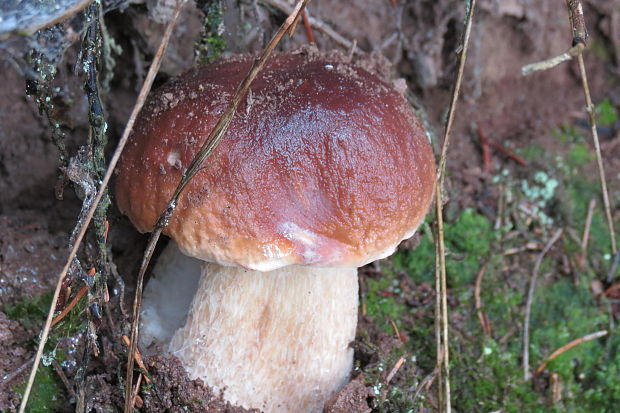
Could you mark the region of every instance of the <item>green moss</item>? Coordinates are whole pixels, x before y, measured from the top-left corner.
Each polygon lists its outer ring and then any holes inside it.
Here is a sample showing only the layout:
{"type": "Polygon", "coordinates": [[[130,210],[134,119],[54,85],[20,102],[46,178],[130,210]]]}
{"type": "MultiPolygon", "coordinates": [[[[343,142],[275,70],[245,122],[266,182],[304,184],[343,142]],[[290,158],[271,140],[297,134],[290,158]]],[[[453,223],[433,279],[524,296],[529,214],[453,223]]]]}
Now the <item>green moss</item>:
{"type": "Polygon", "coordinates": [[[393,274],[385,274],[379,279],[368,278],[366,282],[366,298],[367,314],[374,318],[375,322],[382,327],[383,331],[390,332],[393,330],[390,320],[398,324],[406,310],[406,306],[398,299],[402,292],[399,287],[397,277],[393,274]]]}
{"type": "Polygon", "coordinates": [[[52,301],[53,294],[51,293],[44,294],[31,300],[26,300],[8,305],[3,308],[3,312],[7,315],[8,318],[14,321],[19,321],[25,328],[40,328],[45,321],[52,301]]]}
{"type": "Polygon", "coordinates": [[[539,160],[543,158],[546,152],[542,147],[534,143],[529,145],[522,148],[516,149],[516,153],[525,159],[530,161],[535,160],[539,160]]]}
{"type": "MultiPolygon", "coordinates": [[[[36,378],[30,394],[27,411],[36,413],[41,412],[60,411],[62,407],[67,405],[62,395],[65,394],[64,387],[51,365],[53,361],[61,363],[67,359],[66,349],[58,344],[63,337],[74,336],[85,329],[85,319],[83,312],[87,305],[86,299],[82,299],[51,331],[44,350],[41,363],[38,368],[36,378]]],[[[25,327],[38,330],[44,325],[51,304],[53,293],[51,292],[35,298],[5,306],[2,310],[10,320],[17,321],[25,327]]],[[[39,342],[37,336],[25,344],[34,350],[39,342]]],[[[13,387],[14,391],[23,394],[26,382],[13,387]]]]}
{"type": "Polygon", "coordinates": [[[200,40],[196,42],[194,50],[195,60],[197,64],[208,64],[216,59],[226,50],[227,44],[222,36],[224,32],[224,14],[221,0],[209,1],[199,0],[197,4],[204,14],[204,22],[200,40]]]}
{"type": "MultiPolygon", "coordinates": [[[[35,381],[29,397],[27,411],[30,413],[44,413],[57,411],[61,411],[61,407],[66,406],[66,401],[61,396],[63,393],[60,381],[56,374],[51,367],[42,365],[38,368],[35,381]]],[[[24,382],[22,385],[14,387],[14,391],[23,396],[26,384],[24,382]]]]}
{"type": "Polygon", "coordinates": [[[576,168],[580,167],[595,159],[594,155],[590,151],[588,147],[585,143],[580,142],[574,144],[571,148],[567,158],[567,162],[571,167],[576,168]]]}
{"type": "Polygon", "coordinates": [[[617,120],[618,116],[616,109],[609,99],[607,98],[595,106],[596,119],[598,126],[610,126],[614,124],[617,120]]]}
{"type": "Polygon", "coordinates": [[[561,142],[567,144],[578,142],[582,142],[584,139],[583,135],[571,124],[564,124],[557,128],[556,128],[551,131],[552,135],[556,137],[561,142]]]}

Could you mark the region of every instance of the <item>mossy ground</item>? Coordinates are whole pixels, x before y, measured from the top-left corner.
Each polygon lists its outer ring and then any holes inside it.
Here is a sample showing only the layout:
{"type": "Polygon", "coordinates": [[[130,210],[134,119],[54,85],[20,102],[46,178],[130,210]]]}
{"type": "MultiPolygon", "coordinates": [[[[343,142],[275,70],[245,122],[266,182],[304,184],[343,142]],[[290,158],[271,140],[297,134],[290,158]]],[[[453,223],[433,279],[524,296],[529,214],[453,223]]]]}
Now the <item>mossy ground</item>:
{"type": "MultiPolygon", "coordinates": [[[[593,291],[594,283],[604,283],[611,264],[609,234],[602,209],[600,186],[596,178],[595,157],[585,129],[565,125],[552,133],[567,148],[564,154],[548,153],[534,143],[518,153],[537,166],[523,170],[504,170],[488,183],[505,198],[507,208],[493,221],[473,209],[462,210],[445,224],[451,334],[451,384],[454,408],[462,412],[613,412],[620,404],[620,332],[615,325],[616,314],[609,300],[593,291]],[[530,371],[534,370],[557,349],[571,341],[600,330],[608,330],[608,336],[578,345],[550,362],[544,372],[526,381],[522,365],[524,317],[527,290],[536,257],[553,233],[560,228],[564,228],[564,235],[542,262],[531,311],[530,332],[530,371]],[[594,211],[586,259],[583,266],[578,265],[581,239],[591,199],[596,199],[599,205],[594,211]],[[484,265],[481,289],[482,311],[490,322],[491,336],[484,332],[475,309],[474,292],[475,278],[484,265]]],[[[421,406],[434,408],[432,389],[426,398],[403,394],[402,388],[417,388],[425,375],[433,370],[435,357],[434,298],[423,305],[402,292],[403,277],[416,288],[434,284],[435,247],[429,225],[421,229],[417,249],[400,251],[381,266],[381,276],[371,274],[366,277],[364,295],[366,312],[385,332],[394,334],[394,325],[410,340],[383,357],[375,367],[365,372],[370,385],[383,387],[375,400],[378,411],[418,411],[421,406]],[[419,370],[405,379],[385,388],[385,376],[402,354],[410,355],[409,364],[416,364],[419,370]]],[[[601,125],[614,124],[617,113],[606,99],[596,107],[601,125]]]]}

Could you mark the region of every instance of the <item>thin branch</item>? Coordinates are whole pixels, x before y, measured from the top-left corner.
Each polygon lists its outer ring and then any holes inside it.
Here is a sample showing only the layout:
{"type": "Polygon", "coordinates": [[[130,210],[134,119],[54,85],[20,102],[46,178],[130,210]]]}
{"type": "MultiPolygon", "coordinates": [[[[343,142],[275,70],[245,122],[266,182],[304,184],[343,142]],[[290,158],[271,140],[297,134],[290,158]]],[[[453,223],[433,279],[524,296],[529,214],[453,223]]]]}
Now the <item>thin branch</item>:
{"type": "MultiPolygon", "coordinates": [[[[165,210],[160,216],[148,242],[143,258],[137,281],[133,309],[133,318],[131,326],[131,336],[128,355],[135,354],[137,346],[140,307],[144,276],[158,240],[163,230],[168,223],[177,205],[178,200],[183,190],[200,169],[204,161],[214,150],[225,133],[235,114],[238,105],[244,98],[251,84],[279,42],[286,33],[290,35],[298,20],[301,12],[309,0],[300,0],[259,57],[255,59],[247,75],[237,89],[231,101],[184,174],[165,210]]],[[[124,413],[131,413],[133,408],[133,373],[134,357],[128,356],[126,377],[124,413]]]]}
{"type": "Polygon", "coordinates": [[[614,225],[607,187],[605,173],[596,123],[596,118],[595,109],[593,104],[591,98],[583,55],[578,55],[578,63],[586,104],[586,109],[589,116],[591,127],[591,131],[595,148],[596,157],[599,173],[599,177],[602,193],[605,212],[608,227],[610,235],[612,255],[614,255],[618,252],[616,242],[614,225]]]}
{"type": "Polygon", "coordinates": [[[580,270],[584,271],[584,266],[587,255],[587,250],[589,241],[589,237],[593,215],[596,204],[596,199],[591,199],[588,205],[588,209],[582,239],[580,245],[581,251],[579,256],[577,260],[577,264],[580,270]]]}
{"type": "Polygon", "coordinates": [[[302,17],[306,33],[307,38],[309,42],[309,43],[313,43],[316,44],[316,41],[313,34],[311,24],[308,15],[307,11],[304,9],[302,12],[302,17]]]}
{"type": "Polygon", "coordinates": [[[385,380],[386,384],[389,384],[398,371],[406,361],[406,357],[405,356],[401,356],[390,371],[385,380]]]}
{"type": "Polygon", "coordinates": [[[439,265],[436,269],[436,277],[440,279],[440,290],[436,292],[442,299],[437,301],[439,307],[435,310],[440,314],[442,332],[437,334],[443,351],[443,381],[443,385],[440,385],[440,411],[451,412],[449,362],[448,318],[447,299],[447,290],[444,235],[443,230],[442,200],[447,152],[450,139],[450,134],[453,124],[462,81],[473,21],[476,0],[470,0],[467,18],[462,44],[462,48],[459,58],[459,64],[449,109],[447,122],[444,133],[444,138],[435,190],[435,195],[437,230],[437,238],[436,253],[439,258],[439,265]]]}
{"type": "Polygon", "coordinates": [[[552,237],[545,246],[542,251],[538,256],[534,267],[530,282],[526,304],[524,321],[523,344],[523,364],[524,380],[528,380],[531,376],[529,369],[529,333],[531,309],[534,297],[537,279],[540,267],[545,256],[548,252],[559,239],[563,233],[563,229],[559,229],[552,237]]]}
{"type": "MultiPolygon", "coordinates": [[[[361,54],[364,52],[354,47],[355,42],[346,38],[337,32],[327,24],[320,20],[309,15],[308,19],[310,26],[330,37],[335,43],[348,50],[352,50],[356,53],[361,54]]],[[[292,14],[293,9],[289,4],[282,0],[260,0],[264,3],[288,14],[292,14]]]]}
{"type": "Polygon", "coordinates": [[[537,375],[544,371],[549,362],[558,357],[558,356],[582,343],[589,341],[594,340],[607,335],[609,333],[605,330],[600,330],[602,331],[595,332],[574,340],[559,348],[555,351],[535,370],[534,375],[537,375]]]}
{"type": "Polygon", "coordinates": [[[580,55],[586,46],[582,43],[578,43],[578,44],[572,47],[567,51],[557,56],[541,61],[533,63],[526,65],[521,68],[521,73],[523,76],[527,76],[537,72],[548,70],[555,67],[580,55]]]}
{"type": "Polygon", "coordinates": [[[52,328],[61,321],[77,304],[86,293],[88,290],[88,285],[83,285],[71,301],[65,308],[63,311],[53,318],[51,325],[52,328]]]}
{"type": "Polygon", "coordinates": [[[63,280],[75,258],[86,231],[103,195],[130,134],[133,128],[137,116],[143,105],[157,73],[166,47],[169,41],[174,26],[182,5],[185,0],[181,0],[177,7],[173,16],[167,27],[157,52],[152,62],[146,78],[122,136],[111,159],[99,189],[83,221],[63,269],[59,275],[47,318],[41,336],[30,374],[19,409],[19,413],[24,413],[46,342],[48,338],[50,329],[63,280]]]}
{"type": "Polygon", "coordinates": [[[475,284],[474,294],[475,302],[475,309],[478,315],[479,320],[482,328],[485,334],[492,336],[491,326],[487,316],[482,309],[482,303],[480,291],[483,277],[486,270],[487,264],[485,263],[480,269],[476,277],[475,284]]]}

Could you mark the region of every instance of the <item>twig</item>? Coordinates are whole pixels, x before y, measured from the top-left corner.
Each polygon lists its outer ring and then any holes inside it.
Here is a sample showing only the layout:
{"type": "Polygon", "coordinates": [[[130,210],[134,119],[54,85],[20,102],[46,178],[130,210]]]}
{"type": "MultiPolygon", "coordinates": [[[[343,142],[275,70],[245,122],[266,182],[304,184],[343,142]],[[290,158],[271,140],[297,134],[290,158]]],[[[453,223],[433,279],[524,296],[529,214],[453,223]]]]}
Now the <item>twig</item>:
{"type": "Polygon", "coordinates": [[[487,264],[485,263],[480,269],[476,277],[475,284],[474,296],[475,300],[475,309],[477,313],[483,330],[488,336],[492,336],[491,327],[488,318],[482,309],[482,305],[480,293],[482,280],[485,272],[487,264]]]}
{"type": "Polygon", "coordinates": [[[620,251],[615,254],[615,255],[609,272],[607,276],[607,282],[611,282],[613,278],[616,274],[620,260],[620,251]]]}
{"type": "Polygon", "coordinates": [[[88,285],[83,285],[80,289],[75,296],[63,311],[53,318],[51,323],[51,327],[53,327],[59,323],[77,304],[86,293],[88,290],[88,285]]]}
{"type": "Polygon", "coordinates": [[[85,217],[74,241],[66,263],[58,278],[56,286],[46,321],[37,350],[32,368],[19,409],[19,413],[24,413],[44,348],[48,338],[54,312],[62,284],[62,282],[75,258],[79,247],[96,209],[99,204],[126,143],[131,132],[137,116],[141,110],[159,67],[165,49],[169,41],[176,19],[185,0],[181,0],[173,16],[168,25],[140,92],[138,98],[127,123],[126,127],[111,159],[99,189],[85,217]]]}
{"type": "Polygon", "coordinates": [[[442,333],[437,333],[438,341],[438,352],[443,348],[443,374],[441,378],[443,383],[440,387],[440,411],[451,413],[450,387],[449,364],[448,317],[447,302],[447,291],[444,236],[443,230],[442,199],[446,160],[451,129],[453,124],[461,86],[466,58],[470,39],[476,0],[470,0],[465,29],[462,42],[462,48],[459,59],[459,65],[453,90],[444,135],[444,140],[439,164],[439,168],[435,187],[437,232],[436,254],[439,258],[435,260],[440,264],[436,268],[436,278],[440,278],[439,289],[436,294],[442,298],[437,301],[438,307],[435,311],[441,315],[442,333]]]}
{"type": "Polygon", "coordinates": [[[487,140],[488,145],[494,149],[500,152],[514,161],[519,164],[526,167],[529,165],[527,161],[504,146],[492,140],[487,140]]]}
{"type": "Polygon", "coordinates": [[[477,132],[479,139],[482,153],[483,161],[483,170],[486,174],[490,171],[491,167],[491,162],[489,145],[488,140],[485,135],[482,131],[480,127],[478,127],[477,132]]]}
{"type": "MultiPolygon", "coordinates": [[[[142,289],[145,272],[158,240],[174,211],[181,193],[201,167],[206,158],[212,153],[225,133],[235,114],[239,103],[244,99],[251,84],[279,42],[286,33],[290,35],[298,20],[301,12],[309,0],[300,0],[259,57],[255,59],[248,73],[237,89],[232,99],[215,126],[185,172],[166,208],[160,216],[148,242],[143,258],[137,281],[133,307],[133,318],[131,326],[131,337],[128,354],[134,354],[137,346],[139,319],[142,289]]],[[[134,357],[128,357],[126,376],[125,399],[124,413],[132,413],[134,399],[132,398],[134,357]]],[[[172,21],[176,20],[180,8],[179,5],[172,21]]]]}
{"type": "Polygon", "coordinates": [[[578,58],[579,69],[581,77],[586,103],[586,109],[590,119],[591,129],[595,150],[599,173],[599,177],[603,198],[604,207],[610,236],[612,254],[614,255],[618,252],[616,242],[614,225],[607,187],[603,161],[601,151],[596,124],[595,108],[592,102],[586,72],[583,56],[580,54],[578,58]]]}
{"type": "Polygon", "coordinates": [[[388,318],[391,325],[398,340],[402,343],[404,343],[403,336],[401,336],[401,334],[394,320],[390,318],[388,318]]]}
{"type": "Polygon", "coordinates": [[[589,203],[588,208],[582,239],[580,244],[581,250],[580,255],[577,260],[577,264],[580,270],[584,271],[584,266],[585,260],[587,256],[587,250],[591,225],[594,209],[596,205],[596,200],[592,199],[589,203]]]}
{"type": "Polygon", "coordinates": [[[438,375],[440,369],[440,365],[438,364],[437,364],[431,373],[426,376],[420,383],[417,387],[416,391],[413,397],[412,401],[415,402],[419,396],[419,395],[423,390],[427,390],[431,386],[435,379],[438,375]]]}
{"type": "Polygon", "coordinates": [[[132,404],[135,404],[136,401],[139,396],[138,395],[139,390],[140,392],[140,388],[141,380],[143,376],[141,373],[138,377],[134,390],[132,394],[132,404]]]}
{"type": "Polygon", "coordinates": [[[52,360],[52,366],[59,377],[72,397],[76,398],[76,394],[75,391],[73,387],[69,381],[57,360],[52,360]]]}
{"type": "MultiPolygon", "coordinates": [[[[353,46],[354,42],[341,35],[324,22],[316,18],[309,16],[308,20],[311,26],[329,37],[336,43],[345,49],[354,51],[354,53],[363,54],[363,51],[359,50],[353,46]]],[[[264,3],[290,15],[293,11],[293,9],[289,4],[282,0],[260,0],[264,3]]]]}
{"type": "MultiPolygon", "coordinates": [[[[134,353],[134,357],[135,361],[138,365],[146,374],[142,374],[145,376],[145,380],[149,383],[152,381],[149,378],[149,377],[145,375],[149,373],[144,363],[140,353],[137,347],[134,353]]],[[[125,345],[130,346],[130,342],[129,338],[125,335],[122,335],[122,339],[125,345]]]]}
{"type": "Polygon", "coordinates": [[[584,43],[580,43],[570,48],[568,51],[567,51],[557,56],[538,62],[533,63],[526,65],[521,68],[521,73],[523,76],[527,76],[537,72],[542,71],[548,70],[559,65],[564,62],[568,61],[577,56],[581,54],[585,47],[584,43]]]}
{"type": "Polygon", "coordinates": [[[564,229],[559,229],[552,237],[545,246],[537,258],[531,278],[528,293],[525,310],[523,341],[523,364],[524,380],[528,380],[531,376],[529,369],[529,332],[531,309],[533,301],[539,269],[545,256],[562,235],[564,229]]]}
{"type": "Polygon", "coordinates": [[[316,44],[316,43],[312,30],[311,24],[308,17],[307,11],[304,9],[302,12],[302,17],[306,33],[307,38],[310,43],[316,44]]]}
{"type": "Polygon", "coordinates": [[[34,357],[32,357],[21,365],[15,370],[9,374],[3,377],[2,383],[1,381],[0,384],[0,389],[9,383],[25,370],[29,365],[33,363],[34,359],[34,357]]]}
{"type": "Polygon", "coordinates": [[[390,371],[385,380],[386,384],[389,384],[398,371],[406,361],[406,358],[403,354],[397,361],[393,367],[390,371]]]}
{"type": "Polygon", "coordinates": [[[600,330],[602,331],[595,332],[574,340],[563,346],[559,348],[555,351],[534,371],[534,375],[537,375],[544,371],[549,362],[558,357],[558,356],[582,343],[589,341],[594,340],[607,335],[609,333],[605,330],[600,330]]]}

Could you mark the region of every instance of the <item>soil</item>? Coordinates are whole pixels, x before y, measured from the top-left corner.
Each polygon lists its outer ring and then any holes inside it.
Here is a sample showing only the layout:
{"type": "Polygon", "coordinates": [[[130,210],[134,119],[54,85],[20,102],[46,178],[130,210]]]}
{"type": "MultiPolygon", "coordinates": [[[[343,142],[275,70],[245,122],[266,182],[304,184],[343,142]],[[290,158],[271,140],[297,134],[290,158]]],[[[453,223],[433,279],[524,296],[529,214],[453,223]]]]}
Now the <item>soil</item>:
{"type": "MultiPolygon", "coordinates": [[[[513,151],[535,143],[548,152],[563,153],[567,150],[549,131],[567,122],[587,132],[583,95],[575,61],[525,78],[520,75],[520,66],[562,53],[570,46],[570,31],[565,11],[559,2],[535,2],[527,0],[480,0],[449,154],[446,202],[448,215],[469,206],[494,219],[497,214],[498,194],[488,185],[493,175],[506,168],[518,175],[526,170],[511,157],[493,150],[490,167],[485,171],[477,131],[513,151]]],[[[4,74],[0,94],[0,348],[5,349],[0,356],[0,411],[15,412],[20,398],[14,389],[25,379],[40,326],[24,324],[6,317],[7,307],[51,292],[68,251],[68,241],[80,210],[79,192],[68,186],[61,201],[55,197],[59,162],[48,123],[31,98],[26,97],[22,55],[25,42],[11,41],[0,43],[0,73],[4,74]]],[[[405,80],[425,114],[437,151],[454,78],[456,55],[464,18],[463,2],[455,0],[430,1],[314,0],[309,7],[310,16],[330,25],[345,38],[356,41],[356,52],[384,55],[390,62],[382,69],[405,80]]],[[[99,356],[90,355],[81,381],[75,368],[62,368],[77,396],[63,395],[70,411],[82,393],[87,412],[122,411],[125,356],[121,335],[127,333],[134,284],[145,240],[112,205],[109,215],[108,247],[120,279],[108,278],[110,300],[100,321],[98,336],[99,356]]],[[[114,76],[106,100],[109,143],[108,152],[119,138],[164,27],[156,21],[162,10],[112,1],[105,4],[125,4],[106,13],[106,28],[123,52],[115,57],[114,76]]],[[[177,359],[157,356],[144,358],[153,387],[140,392],[135,405],[143,412],[174,411],[237,412],[251,411],[230,405],[199,381],[189,379],[177,359]]],[[[620,90],[617,79],[620,56],[620,1],[592,0],[584,2],[591,47],[585,57],[594,102],[609,97],[615,107],[620,106],[620,90]]],[[[368,333],[353,343],[360,372],[326,405],[326,412],[369,412],[373,394],[362,372],[409,338],[384,334],[369,317],[360,315],[360,329],[368,333]]],[[[231,52],[257,51],[273,33],[285,15],[277,9],[225,1],[225,39],[231,52]]],[[[68,151],[74,155],[88,135],[87,102],[81,90],[83,80],[74,70],[79,40],[78,35],[64,55],[57,84],[64,88],[71,109],[65,113],[68,151]]],[[[155,84],[159,84],[193,66],[193,42],[200,37],[202,14],[190,4],[186,7],[155,84]]],[[[610,186],[618,192],[620,138],[617,124],[600,130],[603,155],[610,186]]],[[[410,306],[433,309],[434,293],[428,283],[405,285],[410,306]]],[[[293,38],[283,40],[282,49],[289,50],[308,43],[301,23],[293,38]]],[[[317,29],[314,33],[320,50],[345,49],[317,29]]],[[[89,242],[79,259],[90,264],[93,244],[89,242]]],[[[373,277],[373,264],[361,270],[362,286],[366,277],[373,277]]],[[[425,375],[409,366],[398,374],[425,375]]],[[[87,347],[86,334],[80,336],[82,350],[87,347]]],[[[416,240],[407,242],[402,248],[414,248],[416,240]]]]}

